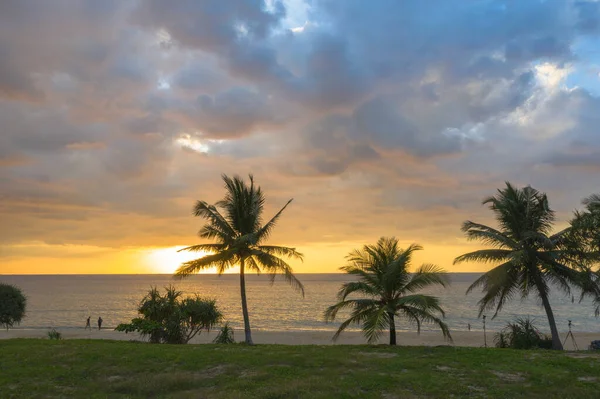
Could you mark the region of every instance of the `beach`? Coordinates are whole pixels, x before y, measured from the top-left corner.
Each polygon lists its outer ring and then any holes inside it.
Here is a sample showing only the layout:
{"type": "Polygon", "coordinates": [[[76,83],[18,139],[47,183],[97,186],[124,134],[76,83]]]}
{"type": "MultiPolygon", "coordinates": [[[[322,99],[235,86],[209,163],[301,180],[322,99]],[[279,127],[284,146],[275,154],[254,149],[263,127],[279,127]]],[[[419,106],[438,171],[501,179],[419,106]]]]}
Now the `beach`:
{"type": "MultiPolygon", "coordinates": [[[[267,331],[257,330],[252,333],[254,344],[306,345],[355,345],[366,344],[366,340],[360,332],[350,331],[342,334],[335,343],[331,339],[333,333],[329,331],[267,331]]],[[[484,334],[480,331],[461,331],[451,332],[453,340],[452,342],[445,341],[440,332],[427,331],[420,334],[413,332],[402,331],[397,333],[397,339],[398,345],[411,346],[429,346],[450,345],[464,347],[484,347],[484,334]]],[[[97,330],[98,329],[88,330],[68,328],[58,330],[64,339],[82,339],[131,340],[143,340],[138,334],[117,332],[111,329],[97,330]]],[[[0,331],[0,339],[25,338],[38,338],[47,339],[47,330],[39,329],[13,329],[0,331]]],[[[591,341],[600,339],[600,333],[578,332],[572,333],[580,350],[587,349],[591,341]]],[[[195,337],[190,343],[195,344],[210,343],[216,337],[217,331],[212,331],[195,337]]],[[[244,335],[243,330],[235,330],[235,341],[243,341],[244,335]]],[[[487,331],[487,346],[493,346],[493,337],[495,332],[487,331]]],[[[565,350],[571,350],[575,349],[569,337],[565,344],[565,350]]],[[[379,344],[386,344],[388,339],[387,331],[381,337],[379,344]]],[[[566,333],[561,333],[561,340],[565,341],[566,333]]]]}

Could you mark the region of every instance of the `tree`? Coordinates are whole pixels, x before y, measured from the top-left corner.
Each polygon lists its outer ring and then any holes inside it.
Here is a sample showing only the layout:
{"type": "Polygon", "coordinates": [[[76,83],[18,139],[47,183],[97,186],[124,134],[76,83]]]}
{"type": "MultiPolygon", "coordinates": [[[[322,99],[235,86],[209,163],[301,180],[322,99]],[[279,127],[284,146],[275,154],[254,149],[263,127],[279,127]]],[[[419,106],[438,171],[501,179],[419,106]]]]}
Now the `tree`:
{"type": "Polygon", "coordinates": [[[7,330],[15,325],[20,323],[25,315],[27,299],[26,298],[20,289],[12,285],[0,283],[0,325],[7,329],[7,330]]]}
{"type": "Polygon", "coordinates": [[[495,334],[494,339],[496,347],[501,348],[524,349],[536,349],[534,348],[549,349],[552,347],[552,340],[544,334],[540,332],[534,324],[534,320],[527,318],[517,318],[514,322],[510,322],[499,332],[495,334]]]}
{"type": "Polygon", "coordinates": [[[253,344],[252,339],[246,295],[245,280],[246,269],[259,273],[265,271],[270,274],[271,282],[273,282],[277,274],[282,274],[285,279],[304,296],[304,288],[301,282],[294,276],[292,268],[282,257],[302,260],[303,256],[293,248],[279,246],[265,245],[282,213],[292,201],[291,198],[266,224],[262,225],[265,197],[260,187],[255,185],[253,175],[249,175],[250,185],[238,176],[230,177],[223,175],[226,193],[224,198],[212,206],[204,201],[196,201],[193,212],[194,216],[206,219],[207,223],[198,233],[202,239],[216,240],[216,243],[198,244],[182,249],[182,251],[202,251],[210,254],[197,259],[183,263],[177,271],[176,276],[185,277],[202,270],[215,267],[219,275],[234,266],[239,264],[241,302],[244,322],[246,344],[253,344]],[[218,208],[222,208],[222,214],[218,208]]]}
{"type": "Polygon", "coordinates": [[[448,281],[445,272],[435,265],[424,264],[413,274],[408,272],[414,252],[423,248],[415,243],[405,249],[401,249],[396,238],[381,237],[375,245],[365,245],[362,249],[353,251],[347,256],[348,264],[340,269],[349,274],[358,277],[358,281],[344,283],[338,293],[339,302],[325,310],[325,320],[329,322],[334,321],[339,311],[343,309],[351,309],[350,317],[342,323],[334,336],[334,341],[351,324],[362,325],[363,332],[369,343],[375,343],[385,329],[389,329],[389,345],[396,345],[395,317],[401,317],[406,319],[420,331],[422,322],[428,322],[437,324],[446,338],[451,339],[447,325],[438,316],[445,317],[444,312],[437,297],[416,293],[422,289],[436,284],[446,288],[448,281]],[[365,297],[349,299],[352,294],[359,294],[365,297]]]}
{"type": "Polygon", "coordinates": [[[570,295],[572,285],[582,288],[584,294],[592,292],[595,285],[581,269],[582,265],[570,255],[568,240],[569,228],[551,235],[555,219],[555,213],[550,209],[546,195],[529,186],[519,189],[507,182],[505,189],[499,189],[495,196],[487,198],[482,202],[494,213],[499,229],[470,221],[464,222],[462,228],[468,239],[480,241],[493,248],[479,250],[459,256],[454,260],[455,264],[466,262],[481,262],[498,264],[478,279],[468,288],[467,293],[481,286],[484,295],[479,302],[479,317],[484,311],[495,309],[494,318],[499,313],[505,304],[517,294],[524,298],[534,293],[540,299],[547,316],[551,332],[553,349],[562,349],[554,316],[549,299],[551,285],[570,295]]]}
{"type": "Polygon", "coordinates": [[[570,226],[563,242],[565,249],[585,276],[583,280],[584,286],[580,300],[587,295],[594,297],[595,313],[596,317],[600,316],[600,202],[600,194],[595,194],[581,201],[586,208],[582,211],[576,211],[573,218],[570,222],[570,226]]]}
{"type": "Polygon", "coordinates": [[[216,301],[211,299],[203,299],[197,295],[192,297],[182,298],[182,292],[178,291],[172,286],[166,288],[163,296],[156,287],[151,288],[147,295],[143,298],[138,308],[139,318],[134,318],[130,323],[117,325],[116,331],[130,332],[137,331],[143,336],[148,336],[151,343],[185,344],[203,330],[208,331],[222,320],[222,315],[216,306],[216,301]]]}

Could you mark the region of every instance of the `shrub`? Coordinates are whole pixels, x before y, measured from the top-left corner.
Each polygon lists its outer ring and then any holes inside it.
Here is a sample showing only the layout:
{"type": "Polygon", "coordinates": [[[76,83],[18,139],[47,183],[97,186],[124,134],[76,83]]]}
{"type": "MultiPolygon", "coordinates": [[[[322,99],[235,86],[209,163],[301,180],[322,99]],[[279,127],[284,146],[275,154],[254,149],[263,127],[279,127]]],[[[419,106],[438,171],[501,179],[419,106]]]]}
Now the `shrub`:
{"type": "Polygon", "coordinates": [[[217,336],[213,341],[213,343],[220,344],[230,344],[235,343],[234,336],[234,330],[230,327],[228,323],[226,323],[226,324],[222,326],[217,336]]]}
{"type": "Polygon", "coordinates": [[[63,335],[54,328],[51,329],[51,330],[47,332],[47,335],[50,340],[61,340],[63,335]]]}
{"type": "Polygon", "coordinates": [[[508,323],[502,331],[496,333],[494,339],[496,347],[502,348],[525,349],[531,349],[535,348],[550,349],[552,348],[552,339],[540,332],[530,319],[517,318],[514,322],[508,323]]]}
{"type": "Polygon", "coordinates": [[[16,324],[18,325],[24,317],[26,308],[26,298],[20,289],[12,285],[0,283],[0,325],[8,330],[16,324]]]}
{"type": "Polygon", "coordinates": [[[138,308],[138,312],[141,317],[135,318],[129,323],[117,325],[116,331],[138,332],[144,337],[148,337],[151,343],[185,344],[203,330],[208,331],[221,321],[222,315],[216,306],[216,300],[206,299],[197,296],[182,298],[182,292],[177,291],[173,286],[165,287],[166,292],[163,296],[156,287],[152,288],[142,300],[138,308]]]}

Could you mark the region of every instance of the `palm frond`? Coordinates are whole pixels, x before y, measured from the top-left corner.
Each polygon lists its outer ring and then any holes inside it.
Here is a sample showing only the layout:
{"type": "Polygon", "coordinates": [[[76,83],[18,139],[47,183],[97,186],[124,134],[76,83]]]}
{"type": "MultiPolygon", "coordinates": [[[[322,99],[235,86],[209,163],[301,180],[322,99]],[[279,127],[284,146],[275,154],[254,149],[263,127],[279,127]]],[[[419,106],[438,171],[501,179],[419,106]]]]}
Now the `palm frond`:
{"type": "Polygon", "coordinates": [[[337,314],[340,310],[350,308],[364,309],[370,307],[376,306],[377,302],[372,299],[352,299],[348,300],[343,300],[334,305],[328,307],[324,313],[324,319],[326,322],[330,322],[334,321],[337,316],[337,314]]]}
{"type": "Polygon", "coordinates": [[[420,323],[429,323],[437,325],[440,329],[445,339],[452,342],[452,338],[449,329],[448,325],[440,318],[436,316],[428,310],[421,309],[416,307],[408,307],[410,311],[415,317],[419,319],[420,323]]]}
{"type": "Polygon", "coordinates": [[[225,218],[238,235],[243,235],[254,234],[258,231],[260,226],[265,199],[260,187],[254,185],[253,175],[249,175],[250,181],[249,185],[240,177],[236,175],[232,179],[226,175],[222,175],[226,192],[225,197],[221,200],[217,202],[217,205],[225,210],[225,218]]]}
{"type": "Polygon", "coordinates": [[[368,343],[373,343],[377,341],[381,335],[384,330],[389,326],[390,320],[387,309],[385,307],[381,307],[375,311],[365,312],[362,321],[362,329],[368,343]]]}
{"type": "Polygon", "coordinates": [[[362,281],[373,286],[379,289],[383,289],[382,282],[376,274],[364,269],[364,268],[357,267],[353,265],[347,265],[349,266],[344,266],[339,269],[349,274],[358,277],[362,281]]]}
{"type": "Polygon", "coordinates": [[[403,296],[399,298],[392,302],[392,306],[398,308],[406,307],[417,308],[429,312],[437,312],[445,318],[445,312],[441,306],[439,298],[433,296],[421,294],[415,294],[403,296]]]}
{"type": "Polygon", "coordinates": [[[448,275],[444,269],[432,264],[423,264],[411,277],[409,282],[403,287],[402,291],[405,292],[413,293],[433,285],[439,285],[443,287],[447,287],[450,284],[448,275]]]}
{"type": "Polygon", "coordinates": [[[476,288],[480,286],[485,294],[479,302],[479,317],[487,310],[496,308],[494,318],[499,312],[507,301],[511,299],[519,285],[519,266],[514,264],[514,261],[511,260],[492,269],[476,280],[467,290],[467,294],[476,288]]]}
{"type": "Polygon", "coordinates": [[[199,271],[211,268],[216,267],[219,274],[223,273],[227,268],[232,266],[236,259],[236,255],[230,251],[223,251],[218,253],[204,256],[198,259],[185,262],[177,269],[175,276],[180,277],[186,277],[199,271]]]}
{"type": "Polygon", "coordinates": [[[338,299],[342,301],[346,299],[350,295],[355,293],[359,293],[365,295],[374,297],[379,296],[380,292],[377,287],[371,285],[364,281],[358,281],[354,282],[348,282],[343,284],[339,291],[337,295],[338,299]]]}
{"type": "Polygon", "coordinates": [[[216,243],[214,244],[210,243],[206,243],[208,244],[199,244],[186,247],[178,250],[177,252],[181,252],[185,251],[190,252],[202,252],[200,251],[215,253],[223,250],[227,248],[225,244],[216,243]]]}
{"type": "Polygon", "coordinates": [[[507,235],[491,227],[469,221],[463,223],[461,230],[466,234],[468,241],[479,241],[497,248],[516,248],[518,245],[516,241],[507,235]]]}
{"type": "Polygon", "coordinates": [[[388,293],[395,291],[401,291],[404,286],[410,279],[408,271],[413,254],[415,251],[422,250],[421,246],[417,244],[411,244],[406,250],[400,250],[398,247],[398,239],[392,238],[383,254],[387,265],[385,265],[382,277],[384,287],[388,293]]]}
{"type": "Polygon", "coordinates": [[[206,219],[220,231],[229,236],[235,236],[236,234],[234,229],[218,211],[215,206],[209,204],[204,201],[197,201],[194,207],[193,212],[194,216],[201,217],[206,219]]]}
{"type": "Polygon", "coordinates": [[[287,207],[294,199],[290,199],[268,222],[257,231],[257,243],[263,242],[268,239],[272,232],[278,220],[283,212],[287,207]]]}
{"type": "Polygon", "coordinates": [[[264,252],[276,256],[285,256],[291,259],[297,259],[303,261],[304,256],[294,248],[285,247],[279,246],[273,246],[259,245],[259,249],[264,252]]]}
{"type": "Polygon", "coordinates": [[[198,232],[198,236],[204,239],[211,240],[215,239],[219,242],[229,244],[235,240],[235,236],[231,236],[225,232],[221,230],[216,226],[212,224],[205,224],[198,232]]]}
{"type": "Polygon", "coordinates": [[[481,262],[485,263],[496,262],[505,262],[510,259],[514,255],[514,251],[506,249],[486,249],[482,250],[479,250],[464,254],[459,256],[454,259],[453,264],[457,264],[465,262],[481,262]]]}
{"type": "Polygon", "coordinates": [[[271,274],[273,280],[278,273],[295,289],[301,292],[301,293],[304,298],[305,293],[303,284],[295,276],[290,265],[289,265],[283,260],[275,256],[257,249],[252,251],[252,256],[258,265],[271,274]]]}

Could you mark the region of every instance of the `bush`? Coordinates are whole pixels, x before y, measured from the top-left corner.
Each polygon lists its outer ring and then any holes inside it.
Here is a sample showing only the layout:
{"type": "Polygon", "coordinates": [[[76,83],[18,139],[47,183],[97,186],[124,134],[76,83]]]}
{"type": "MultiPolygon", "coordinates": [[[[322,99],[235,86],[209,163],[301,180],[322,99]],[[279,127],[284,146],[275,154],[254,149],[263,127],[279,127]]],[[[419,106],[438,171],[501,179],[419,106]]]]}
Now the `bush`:
{"type": "Polygon", "coordinates": [[[62,338],[62,334],[55,329],[54,328],[47,332],[47,335],[50,340],[61,340],[62,338]]]}
{"type": "Polygon", "coordinates": [[[177,291],[173,286],[165,287],[166,294],[162,295],[154,286],[141,301],[138,311],[141,317],[132,319],[131,323],[117,325],[116,331],[138,332],[144,337],[148,337],[151,343],[185,344],[203,330],[208,331],[221,321],[222,315],[216,307],[216,301],[211,299],[204,299],[198,296],[182,298],[182,292],[177,291]]]}
{"type": "Polygon", "coordinates": [[[0,325],[8,330],[16,324],[18,325],[24,317],[26,308],[26,298],[20,289],[12,285],[0,283],[0,325]]]}
{"type": "Polygon", "coordinates": [[[552,339],[540,332],[530,319],[517,318],[514,322],[507,324],[504,329],[496,334],[494,338],[496,348],[530,349],[538,348],[545,349],[551,349],[552,345],[552,339]]]}
{"type": "Polygon", "coordinates": [[[220,344],[230,344],[235,343],[234,336],[234,330],[230,327],[228,323],[227,323],[223,326],[222,326],[217,336],[213,341],[213,343],[220,344]]]}

